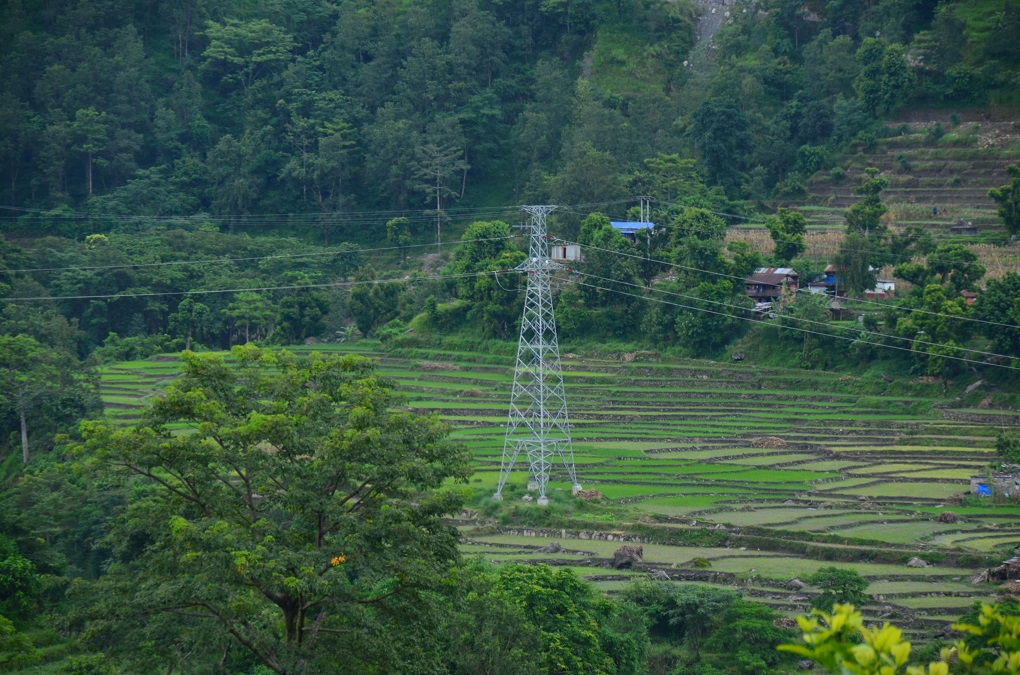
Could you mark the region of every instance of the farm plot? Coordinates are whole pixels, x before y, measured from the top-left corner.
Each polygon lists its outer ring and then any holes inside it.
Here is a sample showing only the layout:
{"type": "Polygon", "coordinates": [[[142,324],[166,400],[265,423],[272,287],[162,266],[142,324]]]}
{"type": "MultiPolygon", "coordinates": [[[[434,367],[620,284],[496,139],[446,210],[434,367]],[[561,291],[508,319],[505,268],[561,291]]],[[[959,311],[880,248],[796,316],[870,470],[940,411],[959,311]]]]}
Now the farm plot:
{"type": "MultiPolygon", "coordinates": [[[[647,564],[681,569],[695,557],[704,557],[712,566],[679,576],[741,584],[750,579],[788,579],[833,564],[855,568],[874,582],[967,580],[976,568],[1020,541],[1008,525],[1020,512],[1020,507],[947,507],[947,500],[967,490],[969,475],[979,472],[992,456],[998,416],[994,412],[947,420],[944,409],[926,413],[942,395],[940,385],[901,384],[885,398],[861,394],[853,379],[822,373],[696,361],[672,363],[625,361],[622,357],[563,360],[574,440],[573,451],[580,483],[604,495],[600,503],[570,506],[568,481],[558,459],[553,466],[551,517],[605,531],[641,526],[647,564]],[[939,561],[935,568],[915,570],[903,564],[917,554],[939,561]],[[662,547],[658,541],[719,541],[720,546],[662,547]],[[934,522],[948,508],[964,518],[955,524],[934,522]]],[[[293,350],[355,352],[379,359],[381,372],[397,381],[410,409],[435,412],[452,427],[451,437],[467,446],[477,470],[467,486],[474,492],[471,507],[489,514],[506,508],[539,509],[518,500],[529,477],[521,459],[510,476],[504,505],[489,501],[498,481],[512,372],[512,356],[433,350],[382,351],[377,343],[364,341],[351,345],[310,347],[293,350]]],[[[137,418],[139,408],[179,372],[175,359],[162,357],[107,366],[101,373],[102,394],[110,417],[127,424],[137,418]]],[[[607,576],[592,560],[608,561],[618,542],[561,540],[566,552],[554,555],[532,553],[543,541],[496,540],[465,525],[465,554],[500,561],[543,561],[590,570],[585,576],[607,576]]],[[[895,604],[908,616],[958,615],[956,600],[928,606],[895,604]]],[[[608,590],[627,582],[612,574],[605,581],[608,590]]],[[[988,588],[974,588],[973,598],[986,597],[988,588]]]]}

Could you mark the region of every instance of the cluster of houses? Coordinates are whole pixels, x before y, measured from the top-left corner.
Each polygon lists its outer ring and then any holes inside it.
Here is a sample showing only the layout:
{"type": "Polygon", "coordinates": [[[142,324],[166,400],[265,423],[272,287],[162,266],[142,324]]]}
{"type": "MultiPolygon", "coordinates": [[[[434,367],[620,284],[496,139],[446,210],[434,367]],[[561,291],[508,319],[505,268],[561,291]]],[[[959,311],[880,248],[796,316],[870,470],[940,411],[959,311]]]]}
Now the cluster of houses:
{"type": "MultiPolygon", "coordinates": [[[[745,294],[756,302],[754,313],[759,316],[771,316],[776,308],[795,298],[797,294],[805,292],[830,298],[829,308],[833,319],[846,321],[848,312],[842,300],[847,296],[846,290],[841,285],[837,270],[832,264],[824,270],[822,278],[807,283],[806,287],[801,287],[799,275],[792,267],[773,267],[759,268],[745,280],[745,294]]],[[[869,299],[883,299],[892,297],[895,293],[895,281],[879,279],[873,289],[868,290],[866,294],[869,299]]]]}
{"type": "MultiPolygon", "coordinates": [[[[842,287],[837,268],[830,264],[824,271],[822,277],[802,285],[799,274],[791,267],[769,267],[759,268],[745,280],[745,294],[755,302],[754,314],[759,317],[773,316],[781,305],[794,299],[798,293],[806,292],[830,298],[829,307],[833,320],[847,320],[849,312],[842,301],[847,295],[846,290],[842,287]]],[[[641,221],[611,221],[611,226],[632,242],[637,242],[638,234],[654,228],[654,223],[641,221]]],[[[574,244],[557,244],[550,247],[550,257],[554,260],[566,262],[578,261],[582,259],[581,247],[574,244]]],[[[868,299],[883,299],[892,297],[895,293],[895,281],[879,279],[874,288],[865,292],[868,299]]]]}

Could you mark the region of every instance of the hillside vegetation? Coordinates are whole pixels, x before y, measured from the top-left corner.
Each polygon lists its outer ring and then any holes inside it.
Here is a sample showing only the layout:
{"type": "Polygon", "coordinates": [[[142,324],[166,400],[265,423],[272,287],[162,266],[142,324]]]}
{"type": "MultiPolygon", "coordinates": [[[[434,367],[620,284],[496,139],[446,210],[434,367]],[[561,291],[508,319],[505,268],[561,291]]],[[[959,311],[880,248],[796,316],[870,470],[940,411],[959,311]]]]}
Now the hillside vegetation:
{"type": "MultiPolygon", "coordinates": [[[[1019,5],[1013,0],[187,0],[11,0],[0,11],[0,670],[28,673],[676,673],[749,675],[795,671],[793,615],[853,602],[870,622],[892,617],[927,648],[913,657],[925,665],[937,656],[945,622],[1018,587],[968,578],[1015,552],[1016,495],[964,498],[969,479],[1020,460],[1020,252],[1019,5]],[[547,243],[581,253],[557,266],[551,280],[579,475],[590,502],[554,478],[548,509],[532,503],[517,472],[496,502],[507,403],[526,287],[521,204],[554,204],[547,243]],[[657,226],[626,237],[612,221],[647,218],[657,226]],[[747,281],[761,268],[779,268],[780,285],[747,281]],[[807,292],[824,274],[825,294],[807,292]]],[[[981,668],[1014,648],[977,633],[981,668]]],[[[846,631],[824,644],[850,654],[846,631]]],[[[883,658],[907,654],[896,636],[883,658]]]]}

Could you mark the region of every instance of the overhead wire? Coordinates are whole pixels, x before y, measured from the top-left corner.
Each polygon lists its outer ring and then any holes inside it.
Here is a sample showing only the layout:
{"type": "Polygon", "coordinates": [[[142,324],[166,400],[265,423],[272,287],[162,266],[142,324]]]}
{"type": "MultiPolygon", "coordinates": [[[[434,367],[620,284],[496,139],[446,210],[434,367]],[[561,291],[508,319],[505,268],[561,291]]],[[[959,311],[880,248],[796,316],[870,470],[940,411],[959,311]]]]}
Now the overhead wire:
{"type": "MultiPolygon", "coordinates": [[[[699,311],[740,320],[757,321],[751,317],[745,317],[698,307],[671,302],[666,300],[639,295],[616,289],[603,287],[578,281],[579,285],[635,298],[672,306],[699,311]]],[[[939,355],[939,357],[983,366],[988,366],[1020,371],[1020,367],[1003,364],[993,363],[949,355],[939,355]]],[[[784,330],[790,330],[853,342],[857,339],[845,336],[806,329],[793,326],[784,326],[784,330]]],[[[870,343],[877,347],[909,352],[919,354],[927,354],[927,352],[894,345],[870,343]]]]}
{"type": "MultiPolygon", "coordinates": [[[[367,249],[333,249],[301,253],[229,258],[214,258],[194,260],[168,261],[145,263],[127,263],[112,265],[91,265],[45,268],[31,268],[9,269],[5,272],[17,273],[54,272],[72,270],[98,270],[190,265],[199,265],[236,262],[244,262],[279,259],[292,259],[378,252],[412,248],[427,248],[435,246],[435,241],[424,244],[416,244],[405,246],[399,246],[379,247],[367,249]]],[[[508,236],[474,239],[470,241],[494,241],[512,239],[513,235],[508,236]]],[[[450,245],[459,244],[463,241],[453,241],[450,245]]]]}
{"type": "MultiPolygon", "coordinates": [[[[766,220],[755,220],[754,217],[738,214],[714,211],[700,207],[696,207],[675,202],[668,202],[652,198],[651,201],[670,207],[678,207],[683,210],[694,209],[707,212],[711,214],[725,218],[734,218],[752,221],[748,223],[754,225],[766,226],[766,220]]],[[[917,257],[925,257],[912,254],[898,254],[899,262],[906,262],[917,257]]],[[[979,261],[970,261],[958,259],[954,259],[940,258],[948,262],[963,264],[979,264],[979,261]]],[[[998,260],[1005,259],[1010,259],[1010,256],[994,256],[988,255],[987,257],[998,260]]],[[[856,249],[842,248],[841,250],[856,252],[872,252],[856,249]]]]}
{"type": "MultiPolygon", "coordinates": [[[[343,250],[230,258],[221,258],[185,261],[173,261],[95,266],[71,266],[60,268],[28,268],[8,270],[17,273],[50,272],[70,270],[92,270],[141,268],[167,266],[194,265],[279,259],[294,259],[343,254],[343,250]]],[[[739,277],[719,272],[705,270],[653,258],[557,239],[562,242],[681,269],[744,281],[739,277]]],[[[1015,325],[947,314],[916,308],[902,307],[859,298],[857,303],[874,304],[886,308],[938,316],[952,319],[1017,329],[1015,325]]],[[[2,206],[1,209],[40,214],[49,217],[123,217],[117,214],[72,213],[68,214],[47,212],[42,210],[19,207],[2,206]]],[[[446,212],[462,211],[470,213],[506,213],[521,208],[516,205],[502,207],[452,208],[446,212]]],[[[578,211],[591,207],[630,203],[633,199],[618,199],[559,207],[563,210],[578,211]]],[[[323,214],[258,214],[257,219],[274,218],[307,218],[319,223],[323,214]]],[[[351,214],[371,218],[374,223],[382,216],[398,213],[410,219],[406,211],[381,211],[350,212],[351,214]]],[[[405,246],[379,247],[369,249],[358,249],[350,253],[366,253],[399,249],[432,247],[432,243],[405,246]]],[[[125,216],[131,218],[172,221],[176,222],[190,217],[168,216],[125,216]]],[[[252,216],[202,216],[203,220],[219,220],[223,222],[234,220],[252,219],[252,216]]],[[[743,215],[701,209],[718,216],[753,220],[743,215]]],[[[685,209],[695,208],[688,205],[652,199],[663,205],[685,209]]],[[[410,216],[428,222],[433,217],[425,212],[419,212],[423,214],[410,216]]],[[[333,217],[347,218],[348,214],[329,214],[333,217]]],[[[952,261],[970,263],[974,261],[952,261]]]]}
{"type": "MultiPolygon", "coordinates": [[[[0,210],[31,215],[36,215],[55,220],[87,220],[91,219],[130,220],[161,222],[176,222],[200,220],[210,222],[254,222],[287,219],[320,223],[325,219],[359,222],[375,221],[385,218],[404,217],[410,219],[435,220],[435,211],[426,209],[416,210],[401,209],[353,211],[324,213],[304,212],[291,212],[248,214],[231,214],[219,215],[207,214],[175,215],[143,215],[80,211],[55,211],[35,208],[0,205],[0,210]]],[[[443,213],[499,213],[518,209],[517,205],[489,207],[451,207],[443,209],[443,213]]]]}
{"type": "MultiPolygon", "coordinates": [[[[666,295],[729,308],[747,312],[751,312],[750,308],[720,301],[712,300],[658,288],[646,288],[640,284],[588,274],[577,270],[571,270],[571,273],[595,279],[599,281],[628,286],[643,290],[660,293],[666,295]]],[[[937,343],[902,336],[888,335],[864,329],[846,328],[860,336],[872,336],[877,338],[892,339],[928,346],[943,346],[937,343]]],[[[986,351],[961,347],[956,347],[960,351],[992,357],[1008,359],[1015,358],[1010,356],[986,351]]],[[[785,314],[784,318],[807,324],[812,324],[822,326],[829,326],[829,323],[785,314]]]]}
{"type": "MultiPolygon", "coordinates": [[[[689,271],[732,279],[744,282],[745,278],[739,276],[697,268],[650,257],[642,255],[632,254],[587,244],[583,244],[554,237],[554,241],[569,245],[574,245],[629,258],[651,262],[689,271]]],[[[875,301],[859,299],[853,301],[865,304],[875,304],[885,308],[889,308],[902,311],[915,312],[947,318],[1015,329],[1020,328],[1016,325],[968,317],[957,316],[933,311],[887,304],[875,301]]]]}
{"type": "Polygon", "coordinates": [[[118,299],[140,297],[205,295],[223,293],[262,292],[280,290],[293,290],[327,288],[347,288],[360,285],[375,285],[394,282],[398,283],[452,279],[483,276],[493,274],[490,270],[485,272],[465,273],[446,275],[429,275],[400,279],[379,279],[317,283],[221,289],[199,289],[184,291],[161,291],[84,295],[19,297],[5,298],[7,302],[118,299]]]}

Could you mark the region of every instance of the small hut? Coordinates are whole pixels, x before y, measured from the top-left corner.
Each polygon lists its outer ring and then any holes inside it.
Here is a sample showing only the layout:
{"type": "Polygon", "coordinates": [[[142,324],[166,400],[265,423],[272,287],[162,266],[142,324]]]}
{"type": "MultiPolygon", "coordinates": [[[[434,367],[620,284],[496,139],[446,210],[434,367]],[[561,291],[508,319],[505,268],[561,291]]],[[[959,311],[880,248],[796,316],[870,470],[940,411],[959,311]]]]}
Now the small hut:
{"type": "Polygon", "coordinates": [[[970,491],[973,495],[982,496],[1002,495],[1007,498],[1020,496],[1020,465],[1007,464],[1003,466],[1003,470],[986,474],[971,476],[970,491]]]}

